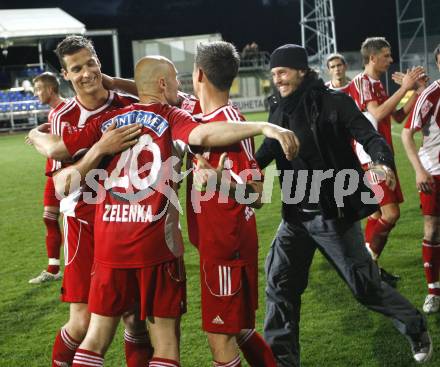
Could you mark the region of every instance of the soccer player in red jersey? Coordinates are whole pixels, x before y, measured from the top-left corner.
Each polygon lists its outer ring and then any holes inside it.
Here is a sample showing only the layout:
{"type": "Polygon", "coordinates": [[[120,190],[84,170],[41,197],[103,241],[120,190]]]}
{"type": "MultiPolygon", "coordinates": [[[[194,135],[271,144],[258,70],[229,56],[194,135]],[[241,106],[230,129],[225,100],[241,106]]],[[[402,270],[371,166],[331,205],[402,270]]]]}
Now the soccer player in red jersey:
{"type": "Polygon", "coordinates": [[[338,53],[328,55],[326,63],[329,75],[330,75],[331,79],[325,83],[328,88],[339,91],[344,93],[349,94],[350,79],[346,76],[347,66],[344,56],[338,53]]]}
{"type": "MultiPolygon", "coordinates": [[[[271,349],[260,335],[252,326],[252,329],[242,329],[237,333],[236,342],[250,366],[255,367],[271,366],[275,365],[275,361],[271,349]]],[[[205,100],[220,96],[221,107],[213,120],[218,121],[226,120],[231,121],[242,121],[243,117],[235,107],[233,107],[229,99],[229,92],[217,90],[213,87],[199,92],[205,95],[205,100]]],[[[204,123],[208,122],[202,112],[200,101],[195,96],[178,91],[178,106],[189,113],[196,121],[200,121],[204,123]]],[[[187,219],[190,241],[198,248],[198,243],[199,231],[196,219],[202,215],[195,215],[191,199],[192,179],[192,175],[189,175],[187,185],[187,219]]],[[[244,142],[230,147],[234,150],[241,150],[241,144],[246,144],[247,150],[250,154],[248,155],[243,152],[235,154],[230,152],[239,164],[235,163],[233,171],[239,174],[242,169],[248,169],[246,162],[250,161],[248,156],[253,154],[253,140],[248,139],[244,142]]],[[[205,54],[210,48],[223,47],[226,52],[223,56],[213,54],[211,64],[214,62],[224,64],[225,61],[233,61],[229,67],[233,67],[237,61],[233,55],[235,54],[233,45],[223,42],[220,43],[206,44],[205,48],[205,54]]],[[[119,78],[111,78],[106,76],[106,83],[109,87],[127,91],[137,94],[135,86],[127,80],[122,80],[119,78]]],[[[225,77],[225,73],[215,69],[215,66],[211,73],[220,73],[218,78],[225,78],[225,83],[229,83],[230,78],[237,73],[232,71],[229,76],[225,77]]],[[[189,154],[190,156],[188,168],[192,168],[193,155],[189,154]]],[[[227,339],[231,343],[236,335],[227,335],[227,339]]],[[[217,217],[224,214],[214,212],[209,218],[217,217]]],[[[227,346],[219,345],[217,349],[222,350],[227,349],[227,346]]],[[[247,208],[248,214],[253,213],[251,208],[247,208]]],[[[204,84],[211,83],[204,77],[204,84]]],[[[226,222],[230,221],[230,214],[225,220],[226,222]]],[[[235,363],[239,363],[234,352],[235,363]]],[[[215,205],[215,199],[211,199],[212,205],[215,205]]],[[[200,46],[198,54],[202,53],[200,46]]],[[[251,222],[255,224],[253,217],[251,222]]],[[[194,191],[194,195],[199,195],[194,191]]],[[[216,149],[217,153],[221,150],[216,149]]]]}
{"type": "MultiPolygon", "coordinates": [[[[89,305],[92,315],[87,335],[75,356],[73,366],[103,366],[104,354],[110,344],[121,315],[125,310],[130,309],[136,300],[140,301],[141,318],[148,318],[154,349],[154,354],[149,366],[179,366],[179,352],[177,327],[180,316],[185,309],[185,281],[181,259],[182,249],[175,242],[176,225],[168,214],[169,200],[174,192],[171,182],[174,178],[173,166],[179,158],[173,159],[173,146],[182,151],[188,144],[205,146],[228,145],[248,137],[263,133],[279,140],[289,158],[293,157],[297,149],[294,134],[273,125],[257,123],[235,124],[232,128],[224,124],[202,125],[195,122],[189,114],[165,103],[177,104],[177,87],[176,70],[170,61],[161,57],[145,57],[136,65],[135,78],[141,103],[113,111],[94,119],[79,133],[63,136],[64,143],[54,138],[57,147],[49,149],[53,156],[60,146],[63,155],[56,158],[65,158],[90,147],[100,139],[105,130],[125,125],[142,124],[141,135],[133,148],[108,159],[104,171],[97,172],[103,185],[99,185],[94,234],[96,240],[95,263],[91,286],[89,305]]],[[[87,181],[94,177],[85,178],[86,173],[96,167],[104,156],[113,153],[100,142],[92,147],[81,160],[71,166],[65,174],[64,189],[73,182],[72,177],[78,174],[87,181]]],[[[38,135],[36,130],[33,135],[37,147],[38,135]]]]}
{"type": "MultiPolygon", "coordinates": [[[[40,284],[47,281],[58,280],[62,278],[62,274],[60,270],[60,250],[62,241],[62,237],[58,221],[60,204],[58,199],[56,198],[54,185],[52,177],[47,177],[44,193],[44,207],[43,218],[46,228],[46,246],[48,261],[48,265],[46,269],[41,272],[38,276],[29,280],[29,284],[40,284]]],[[[48,72],[44,72],[33,79],[34,87],[34,95],[38,97],[39,101],[43,104],[49,105],[51,109],[48,116],[48,123],[52,122],[54,114],[64,106],[65,102],[59,93],[59,83],[56,76],[52,73],[48,72]]],[[[51,170],[53,162],[47,158],[46,167],[46,173],[51,170]]]]}
{"type": "MultiPolygon", "coordinates": [[[[64,214],[65,270],[61,294],[61,301],[70,303],[70,313],[68,321],[57,334],[53,348],[52,361],[54,367],[64,363],[71,364],[76,350],[86,334],[90,318],[90,313],[87,307],[94,252],[93,229],[95,206],[85,202],[83,195],[84,187],[79,187],[61,200],[61,210],[64,214]]],[[[64,78],[72,83],[76,96],[55,112],[52,119],[51,130],[53,134],[65,137],[83,129],[89,122],[93,118],[108,111],[133,103],[137,99],[119,94],[112,91],[107,91],[102,85],[99,59],[91,41],[81,36],[69,36],[57,45],[56,52],[61,65],[64,78]]],[[[146,364],[152,349],[145,328],[145,323],[136,321],[132,312],[125,315],[126,327],[124,336],[127,364],[131,367],[138,367],[146,364]]],[[[48,175],[53,175],[55,186],[63,185],[61,172],[69,165],[55,160],[48,175]]]]}
{"type": "MultiPolygon", "coordinates": [[[[440,150],[440,80],[436,80],[421,93],[410,116],[402,132],[402,140],[407,154],[416,174],[416,185],[419,192],[422,212],[424,219],[424,236],[422,246],[422,255],[428,291],[423,307],[424,312],[429,313],[438,312],[440,307],[440,282],[439,278],[440,266],[440,150]],[[423,136],[423,142],[417,154],[417,150],[413,134],[420,131],[423,136]]],[[[433,51],[436,63],[440,71],[440,45],[433,51]]]]}
{"type": "MultiPolygon", "coordinates": [[[[393,60],[391,56],[391,45],[382,37],[372,37],[365,40],[361,47],[361,52],[365,69],[362,73],[356,76],[350,83],[350,94],[355,101],[359,109],[364,112],[375,127],[383,136],[392,148],[391,117],[397,122],[401,123],[414,105],[417,95],[414,93],[401,109],[395,109],[407,92],[415,87],[418,79],[424,77],[424,71],[422,67],[414,68],[406,73],[399,88],[390,98],[379,78],[388,70],[393,60]]],[[[400,215],[399,204],[404,201],[398,178],[395,189],[391,190],[378,178],[373,178],[374,183],[372,189],[380,200],[380,210],[368,218],[365,230],[365,236],[366,246],[373,259],[377,261],[387,241],[389,234],[395,225],[400,215]]],[[[356,143],[355,147],[360,161],[366,170],[371,164],[371,159],[360,144],[356,143]]],[[[399,278],[381,269],[382,279],[395,286],[399,278]]]]}
{"type": "MultiPolygon", "coordinates": [[[[203,329],[207,334],[214,361],[214,366],[241,366],[238,346],[251,366],[275,366],[276,364],[270,348],[255,330],[255,312],[258,306],[258,242],[254,212],[252,207],[261,207],[262,175],[253,156],[254,152],[254,139],[248,139],[226,147],[205,149],[192,160],[195,168],[193,188],[188,187],[187,210],[189,237],[200,252],[200,270],[202,305],[202,319],[203,329]],[[210,178],[211,176],[216,185],[203,195],[194,188],[203,187],[210,178]],[[222,181],[228,189],[219,191],[222,181]],[[237,200],[239,190],[243,190],[241,200],[237,200]],[[242,203],[254,196],[249,205],[242,203]],[[212,218],[216,218],[216,225],[212,226],[212,218]]],[[[201,123],[206,124],[227,120],[232,124],[238,121],[244,121],[244,117],[229,103],[229,91],[233,81],[237,74],[240,61],[238,53],[232,44],[221,41],[198,45],[193,74],[194,91],[200,99],[200,105],[203,112],[201,123]]]]}

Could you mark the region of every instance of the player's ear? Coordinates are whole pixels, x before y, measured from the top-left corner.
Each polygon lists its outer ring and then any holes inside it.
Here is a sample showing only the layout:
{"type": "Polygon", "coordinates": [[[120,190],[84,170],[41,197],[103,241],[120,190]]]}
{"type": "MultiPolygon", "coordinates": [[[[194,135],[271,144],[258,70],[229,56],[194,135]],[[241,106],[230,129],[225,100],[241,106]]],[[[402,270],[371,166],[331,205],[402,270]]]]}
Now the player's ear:
{"type": "Polygon", "coordinates": [[[198,82],[202,82],[204,75],[204,73],[202,69],[198,68],[197,73],[197,78],[198,82]]]}
{"type": "Polygon", "coordinates": [[[69,81],[68,77],[67,76],[68,73],[67,72],[63,67],[61,70],[61,72],[63,76],[64,80],[69,81]]]}
{"type": "Polygon", "coordinates": [[[166,78],[162,77],[158,79],[158,85],[161,90],[165,90],[166,88],[167,83],[166,78]]]}

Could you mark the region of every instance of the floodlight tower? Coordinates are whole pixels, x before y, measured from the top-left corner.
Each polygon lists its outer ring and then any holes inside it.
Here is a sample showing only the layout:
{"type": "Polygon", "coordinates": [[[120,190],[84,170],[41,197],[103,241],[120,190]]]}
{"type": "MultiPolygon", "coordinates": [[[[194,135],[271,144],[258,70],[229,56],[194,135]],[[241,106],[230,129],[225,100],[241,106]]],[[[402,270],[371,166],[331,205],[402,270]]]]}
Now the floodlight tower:
{"type": "Polygon", "coordinates": [[[429,72],[428,54],[425,9],[425,0],[419,0],[415,1],[411,0],[396,0],[396,9],[399,47],[400,65],[400,69],[403,71],[410,67],[423,64],[428,74],[429,72]]]}
{"type": "Polygon", "coordinates": [[[309,56],[309,60],[312,64],[316,64],[320,69],[324,69],[325,60],[326,56],[337,51],[335,27],[335,21],[332,0],[301,0],[300,4],[301,8],[301,21],[300,19],[302,42],[302,46],[307,49],[309,56]]]}

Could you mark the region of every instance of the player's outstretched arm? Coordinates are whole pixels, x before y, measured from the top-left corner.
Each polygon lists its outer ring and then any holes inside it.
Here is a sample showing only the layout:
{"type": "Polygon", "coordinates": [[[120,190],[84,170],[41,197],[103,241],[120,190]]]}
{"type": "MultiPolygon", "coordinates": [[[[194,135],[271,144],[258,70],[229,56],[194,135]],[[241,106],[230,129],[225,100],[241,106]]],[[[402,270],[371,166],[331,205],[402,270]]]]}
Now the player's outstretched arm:
{"type": "Polygon", "coordinates": [[[276,139],[280,144],[288,160],[295,158],[299,150],[299,142],[295,134],[289,130],[267,122],[239,122],[229,123],[225,121],[208,124],[201,124],[192,131],[189,136],[189,144],[208,147],[225,146],[233,144],[247,138],[259,135],[263,135],[269,138],[276,139]]]}
{"type": "Polygon", "coordinates": [[[102,74],[102,80],[104,88],[108,90],[117,90],[134,95],[134,96],[138,96],[138,91],[135,83],[134,80],[115,77],[112,77],[105,74],[102,74]]]}
{"type": "MultiPolygon", "coordinates": [[[[384,102],[384,103],[380,105],[375,101],[369,102],[367,105],[367,109],[378,122],[387,116],[396,112],[395,110],[397,106],[405,95],[409,90],[413,89],[419,79],[423,78],[425,74],[423,67],[417,67],[406,72],[401,80],[401,84],[399,89],[384,102]]],[[[400,111],[396,116],[400,121],[403,111],[400,111]]],[[[405,116],[404,114],[402,120],[405,116]]]]}

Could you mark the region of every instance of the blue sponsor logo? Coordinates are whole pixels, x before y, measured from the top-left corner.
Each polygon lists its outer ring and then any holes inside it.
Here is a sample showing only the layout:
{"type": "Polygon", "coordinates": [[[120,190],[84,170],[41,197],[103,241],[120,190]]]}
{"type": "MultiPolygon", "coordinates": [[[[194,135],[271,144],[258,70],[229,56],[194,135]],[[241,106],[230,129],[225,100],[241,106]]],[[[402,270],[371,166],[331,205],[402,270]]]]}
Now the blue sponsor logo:
{"type": "Polygon", "coordinates": [[[105,121],[101,126],[101,131],[105,132],[112,123],[116,121],[116,128],[132,124],[141,124],[147,128],[153,131],[160,137],[168,127],[169,125],[168,121],[161,116],[149,111],[145,111],[135,110],[136,111],[131,111],[122,115],[118,115],[109,120],[105,121]]]}

